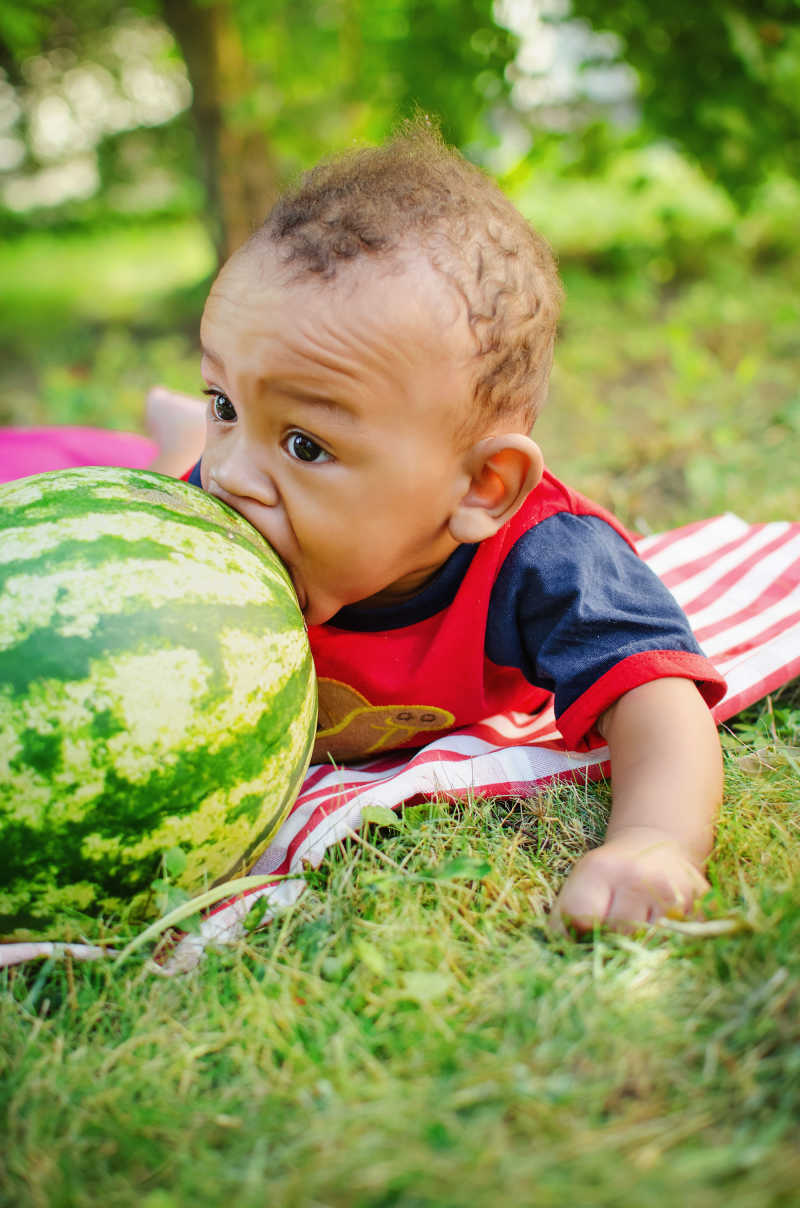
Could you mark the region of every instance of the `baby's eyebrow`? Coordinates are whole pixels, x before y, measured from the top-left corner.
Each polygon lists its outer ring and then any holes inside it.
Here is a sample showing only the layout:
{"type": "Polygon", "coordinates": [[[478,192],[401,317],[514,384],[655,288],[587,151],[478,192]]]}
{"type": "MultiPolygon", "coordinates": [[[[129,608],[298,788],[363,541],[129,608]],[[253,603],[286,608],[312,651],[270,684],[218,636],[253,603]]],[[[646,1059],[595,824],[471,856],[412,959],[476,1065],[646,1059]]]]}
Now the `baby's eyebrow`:
{"type": "MultiPolygon", "coordinates": [[[[324,394],[317,393],[291,381],[285,381],[277,377],[261,379],[264,383],[268,382],[271,387],[302,404],[324,411],[336,419],[343,419],[352,423],[357,421],[358,415],[355,409],[346,403],[324,394]]],[[[201,341],[200,346],[202,358],[220,369],[224,367],[224,358],[213,349],[201,341]]]]}
{"type": "Polygon", "coordinates": [[[222,366],[223,362],[223,358],[201,341],[200,348],[202,358],[207,359],[219,366],[222,366]]]}
{"type": "Polygon", "coordinates": [[[273,379],[269,384],[285,396],[293,399],[303,405],[307,405],[329,413],[336,418],[341,418],[354,423],[358,417],[356,411],[345,403],[327,395],[308,390],[297,384],[286,382],[279,379],[273,379]]]}

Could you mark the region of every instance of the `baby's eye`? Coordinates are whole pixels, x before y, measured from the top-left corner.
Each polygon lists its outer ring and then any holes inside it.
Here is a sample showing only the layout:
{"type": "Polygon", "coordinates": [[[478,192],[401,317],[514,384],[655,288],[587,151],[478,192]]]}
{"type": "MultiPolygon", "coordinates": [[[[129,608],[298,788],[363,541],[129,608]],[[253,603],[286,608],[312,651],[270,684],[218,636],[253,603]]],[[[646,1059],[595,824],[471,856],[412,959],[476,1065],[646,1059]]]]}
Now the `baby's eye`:
{"type": "Polygon", "coordinates": [[[291,432],[288,436],[286,442],[287,451],[294,459],[309,463],[327,461],[331,459],[329,454],[311,437],[301,432],[291,432]]]}
{"type": "Polygon", "coordinates": [[[219,391],[210,389],[203,392],[211,398],[211,412],[213,417],[217,422],[226,423],[234,423],[238,417],[235,408],[226,395],[219,391]]]}

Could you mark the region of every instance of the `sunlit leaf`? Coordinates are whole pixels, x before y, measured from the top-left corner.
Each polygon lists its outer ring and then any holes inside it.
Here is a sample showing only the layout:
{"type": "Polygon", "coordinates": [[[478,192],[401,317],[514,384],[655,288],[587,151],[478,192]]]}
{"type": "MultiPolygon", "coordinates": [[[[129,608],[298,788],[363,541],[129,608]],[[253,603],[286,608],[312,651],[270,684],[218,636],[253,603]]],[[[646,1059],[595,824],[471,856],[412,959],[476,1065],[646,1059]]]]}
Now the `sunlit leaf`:
{"type": "Polygon", "coordinates": [[[459,856],[447,862],[434,871],[433,876],[438,880],[480,880],[489,875],[492,870],[491,864],[484,860],[467,856],[459,856]]]}
{"type": "Polygon", "coordinates": [[[370,824],[383,827],[391,827],[397,829],[401,829],[403,825],[402,819],[396,812],[391,809],[386,807],[373,805],[363,808],[361,816],[363,825],[370,824]]]}

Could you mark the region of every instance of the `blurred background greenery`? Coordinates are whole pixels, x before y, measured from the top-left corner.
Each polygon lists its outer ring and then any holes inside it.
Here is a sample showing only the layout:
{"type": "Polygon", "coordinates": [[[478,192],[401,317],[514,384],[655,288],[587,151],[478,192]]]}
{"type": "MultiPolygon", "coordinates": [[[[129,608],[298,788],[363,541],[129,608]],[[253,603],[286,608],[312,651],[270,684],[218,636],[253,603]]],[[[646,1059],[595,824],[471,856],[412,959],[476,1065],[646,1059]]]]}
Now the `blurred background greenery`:
{"type": "Polygon", "coordinates": [[[551,242],[559,257],[568,293],[550,403],[536,430],[552,468],[645,532],[730,509],[751,520],[796,519],[800,497],[797,451],[800,432],[800,5],[797,0],[680,0],[655,8],[641,0],[224,0],[70,0],[5,0],[0,21],[0,424],[80,423],[141,430],[144,393],[156,381],[191,392],[199,389],[197,331],[204,296],[217,264],[262,219],[279,186],[327,151],[379,138],[417,108],[437,116],[447,138],[493,175],[551,242]]]}

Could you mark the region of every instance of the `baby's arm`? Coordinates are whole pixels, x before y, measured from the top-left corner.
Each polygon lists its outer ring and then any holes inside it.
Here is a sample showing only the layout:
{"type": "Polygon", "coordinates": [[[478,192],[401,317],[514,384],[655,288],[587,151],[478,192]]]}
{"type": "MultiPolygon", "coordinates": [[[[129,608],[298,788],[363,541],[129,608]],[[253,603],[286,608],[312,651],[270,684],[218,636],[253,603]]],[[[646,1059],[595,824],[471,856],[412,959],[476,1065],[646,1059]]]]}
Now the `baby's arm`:
{"type": "Polygon", "coordinates": [[[721,751],[715,724],[693,681],[679,678],[665,678],[646,683],[624,694],[603,714],[598,726],[610,746],[613,805],[604,844],[583,857],[571,871],[556,902],[555,915],[581,932],[601,923],[624,928],[651,921],[669,912],[685,913],[708,887],[702,871],[713,841],[714,826],[722,795],[721,751]]]}

